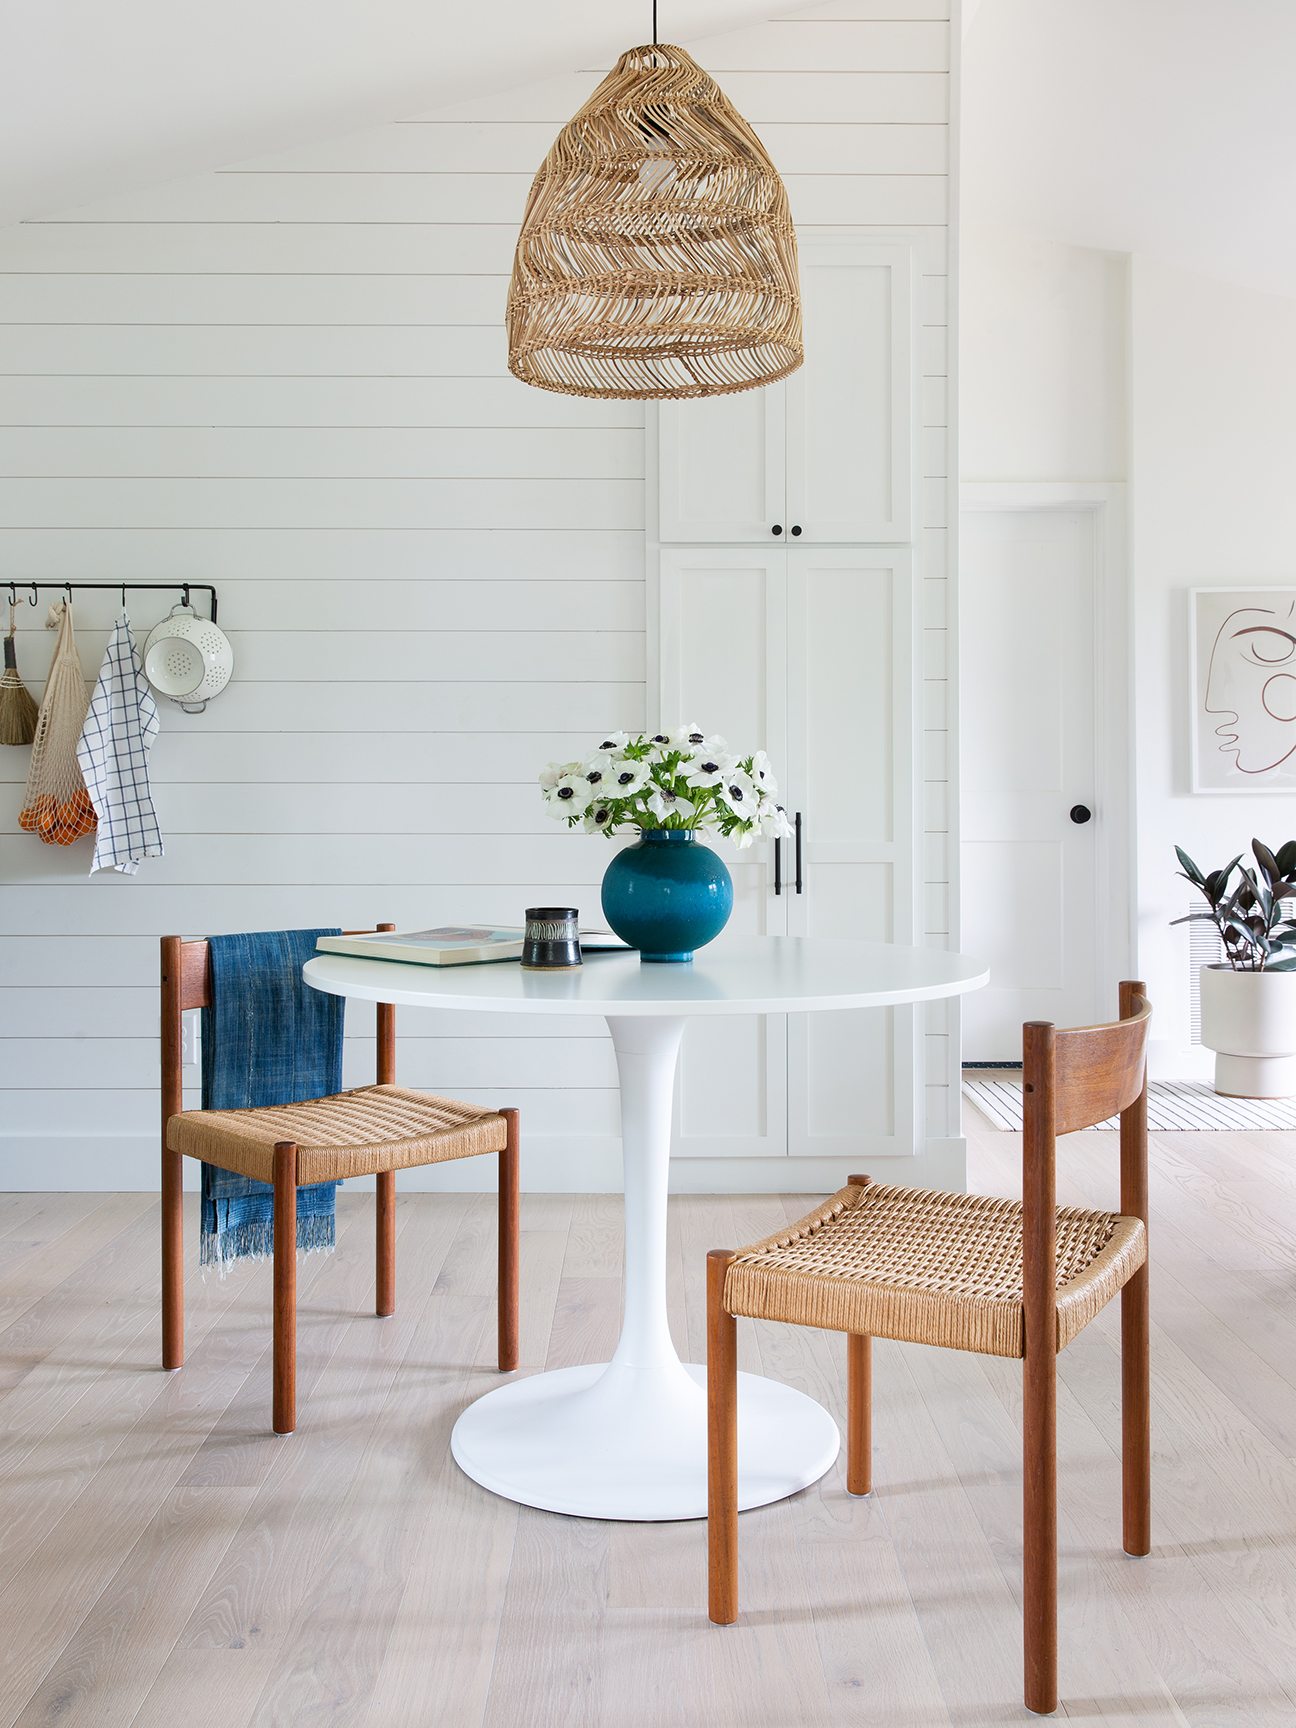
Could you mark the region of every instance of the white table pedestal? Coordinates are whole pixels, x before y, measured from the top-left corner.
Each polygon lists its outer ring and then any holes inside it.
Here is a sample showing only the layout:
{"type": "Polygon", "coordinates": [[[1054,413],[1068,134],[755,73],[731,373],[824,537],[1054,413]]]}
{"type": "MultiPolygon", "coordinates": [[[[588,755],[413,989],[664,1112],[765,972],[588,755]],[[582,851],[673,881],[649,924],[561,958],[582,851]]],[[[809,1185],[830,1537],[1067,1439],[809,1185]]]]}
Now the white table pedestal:
{"type": "MultiPolygon", "coordinates": [[[[511,1382],[473,1403],[454,1425],[452,1455],[468,1476],[498,1495],[546,1510],[601,1519],[650,1521],[699,1518],[706,1515],[706,1408],[704,1367],[681,1364],[670,1339],[666,1301],[666,1217],[672,1098],[684,1018],[608,1015],[620,1076],[625,1185],[625,1310],[622,1334],[611,1362],[550,1372],[511,1382]]],[[[813,1399],[775,1382],[746,1373],[739,1376],[739,1505],[743,1510],[783,1498],[820,1478],[837,1457],[841,1438],[831,1417],[813,1399]]]]}

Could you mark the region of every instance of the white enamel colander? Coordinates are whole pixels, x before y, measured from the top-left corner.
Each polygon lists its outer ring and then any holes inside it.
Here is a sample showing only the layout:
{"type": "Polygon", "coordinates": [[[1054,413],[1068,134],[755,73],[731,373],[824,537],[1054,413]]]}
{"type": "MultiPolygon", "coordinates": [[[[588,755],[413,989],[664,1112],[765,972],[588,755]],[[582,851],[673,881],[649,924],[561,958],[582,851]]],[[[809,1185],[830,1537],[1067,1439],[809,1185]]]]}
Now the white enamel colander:
{"type": "Polygon", "coordinates": [[[230,680],[235,659],[228,638],[215,624],[198,616],[192,607],[181,602],[150,633],[145,644],[143,659],[145,674],[154,689],[189,712],[201,712],[207,701],[222,691],[230,680]]]}

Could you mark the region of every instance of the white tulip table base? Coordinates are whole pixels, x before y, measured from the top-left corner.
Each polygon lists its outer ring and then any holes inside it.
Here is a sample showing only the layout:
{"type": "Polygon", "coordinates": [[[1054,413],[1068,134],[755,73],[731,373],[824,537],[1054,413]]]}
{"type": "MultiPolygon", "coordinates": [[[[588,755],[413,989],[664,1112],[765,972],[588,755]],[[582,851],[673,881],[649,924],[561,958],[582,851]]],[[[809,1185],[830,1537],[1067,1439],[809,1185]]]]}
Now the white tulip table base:
{"type": "MultiPolygon", "coordinates": [[[[606,1520],[653,1521],[698,1519],[707,1516],[705,1367],[675,1363],[639,1369],[612,1364],[591,1364],[538,1374],[509,1384],[477,1400],[458,1418],[451,1441],[453,1457],[470,1478],[502,1497],[551,1512],[606,1520]]],[[[756,1375],[740,1374],[738,1432],[739,1508],[744,1510],[782,1499],[817,1481],[834,1463],[841,1444],[837,1426],[826,1410],[799,1391],[756,1375]]]]}

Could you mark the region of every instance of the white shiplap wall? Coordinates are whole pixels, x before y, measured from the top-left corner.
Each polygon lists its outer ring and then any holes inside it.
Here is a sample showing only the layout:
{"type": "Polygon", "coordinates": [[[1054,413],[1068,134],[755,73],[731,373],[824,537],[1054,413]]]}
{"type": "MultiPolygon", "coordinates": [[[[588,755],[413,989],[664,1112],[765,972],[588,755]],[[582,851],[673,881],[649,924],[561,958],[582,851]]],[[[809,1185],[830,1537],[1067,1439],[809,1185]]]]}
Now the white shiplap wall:
{"type": "MultiPolygon", "coordinates": [[[[514,240],[531,177],[553,136],[602,76],[597,70],[29,224],[0,235],[0,575],[6,578],[214,581],[237,658],[235,682],[201,717],[166,708],[152,772],[168,855],[131,878],[87,875],[90,847],[46,848],[16,827],[28,751],[0,755],[0,1085],[0,1187],[149,1187],[156,1181],[157,935],[312,924],[517,919],[536,897],[596,908],[607,843],[562,831],[540,813],[533,775],[547,758],[576,754],[597,730],[645,722],[642,408],[590,403],[526,389],[508,377],[502,315],[514,240]]],[[[907,229],[920,239],[925,277],[930,941],[948,931],[946,582],[949,31],[940,7],[911,0],[840,0],[813,13],[694,45],[785,172],[797,224],[907,229]]],[[[617,1187],[615,1071],[603,1024],[402,1014],[400,1080],[524,1110],[530,1187],[617,1187]]],[[[94,678],[115,608],[112,596],[87,594],[76,609],[84,670],[94,678]]],[[[951,1057],[941,1023],[929,1038],[930,1133],[949,1134],[951,1057]]],[[[53,648],[42,606],[23,613],[19,665],[37,695],[53,648]]],[[[372,1024],[362,1008],[350,1014],[346,1083],[372,1075],[372,1024]]],[[[130,608],[140,636],[167,608],[162,596],[135,595],[130,608]]],[[[472,1187],[491,1179],[483,1159],[437,1175],[472,1187]]],[[[751,1187],[760,1174],[726,1167],[725,1186],[751,1187]]],[[[700,1167],[680,1180],[715,1185],[700,1167]]]]}

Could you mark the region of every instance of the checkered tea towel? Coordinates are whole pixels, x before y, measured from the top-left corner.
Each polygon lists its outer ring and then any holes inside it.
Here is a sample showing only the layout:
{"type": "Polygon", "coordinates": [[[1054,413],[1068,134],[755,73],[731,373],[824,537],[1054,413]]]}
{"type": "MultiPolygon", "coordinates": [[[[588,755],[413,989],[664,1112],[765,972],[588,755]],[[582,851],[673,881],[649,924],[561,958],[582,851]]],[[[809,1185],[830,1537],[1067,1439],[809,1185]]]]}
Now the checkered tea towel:
{"type": "Polygon", "coordinates": [[[129,619],[124,610],[113,631],[79,742],[76,756],[99,821],[91,872],[113,867],[126,874],[135,874],[143,857],[162,857],[164,849],[148,783],[147,755],[159,727],[159,717],[132,634],[129,619]]]}

